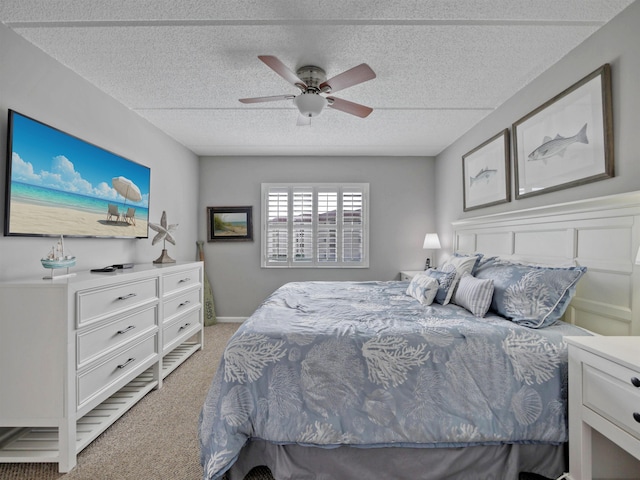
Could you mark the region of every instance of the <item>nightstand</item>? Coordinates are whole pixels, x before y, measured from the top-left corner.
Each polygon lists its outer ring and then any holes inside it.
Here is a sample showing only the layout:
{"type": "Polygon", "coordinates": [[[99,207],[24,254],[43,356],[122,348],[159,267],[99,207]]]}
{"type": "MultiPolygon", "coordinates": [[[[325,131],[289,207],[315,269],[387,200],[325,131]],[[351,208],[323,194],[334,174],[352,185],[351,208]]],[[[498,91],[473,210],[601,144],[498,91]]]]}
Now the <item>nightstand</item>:
{"type": "Polygon", "coordinates": [[[623,469],[618,478],[640,478],[640,463],[634,462],[632,458],[627,456],[629,462],[620,462],[605,458],[597,458],[602,449],[592,449],[592,435],[594,430],[636,459],[640,460],[640,336],[615,337],[604,336],[592,337],[565,337],[569,347],[569,447],[570,479],[575,480],[592,480],[592,465],[605,469],[623,469]]]}
{"type": "Polygon", "coordinates": [[[419,271],[401,271],[400,274],[400,280],[403,281],[409,281],[417,274],[422,272],[422,270],[417,270],[419,271]]]}

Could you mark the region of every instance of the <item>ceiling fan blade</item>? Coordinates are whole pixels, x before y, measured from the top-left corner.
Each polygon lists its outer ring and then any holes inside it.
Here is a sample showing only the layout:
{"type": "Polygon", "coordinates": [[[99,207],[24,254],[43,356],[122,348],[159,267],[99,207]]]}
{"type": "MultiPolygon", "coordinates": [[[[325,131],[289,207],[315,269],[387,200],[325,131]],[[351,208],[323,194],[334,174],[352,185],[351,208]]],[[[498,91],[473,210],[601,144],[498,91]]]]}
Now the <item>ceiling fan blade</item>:
{"type": "Polygon", "coordinates": [[[278,74],[290,83],[304,91],[306,90],[307,86],[298,76],[276,57],[267,55],[261,55],[257,57],[278,74]]]}
{"type": "Polygon", "coordinates": [[[251,98],[247,98],[239,99],[239,101],[246,104],[253,103],[259,103],[276,101],[287,100],[295,99],[295,95],[276,95],[274,96],[257,97],[251,98]]]}
{"type": "Polygon", "coordinates": [[[311,124],[311,117],[308,117],[300,114],[299,116],[298,114],[297,124],[295,125],[300,126],[310,126],[311,124]]]}
{"type": "Polygon", "coordinates": [[[373,110],[372,108],[359,104],[345,100],[333,97],[326,97],[328,101],[328,107],[363,118],[367,117],[373,110]]]}
{"type": "Polygon", "coordinates": [[[376,78],[376,74],[367,64],[363,63],[327,80],[319,85],[319,89],[324,92],[335,92],[364,82],[376,78]]]}

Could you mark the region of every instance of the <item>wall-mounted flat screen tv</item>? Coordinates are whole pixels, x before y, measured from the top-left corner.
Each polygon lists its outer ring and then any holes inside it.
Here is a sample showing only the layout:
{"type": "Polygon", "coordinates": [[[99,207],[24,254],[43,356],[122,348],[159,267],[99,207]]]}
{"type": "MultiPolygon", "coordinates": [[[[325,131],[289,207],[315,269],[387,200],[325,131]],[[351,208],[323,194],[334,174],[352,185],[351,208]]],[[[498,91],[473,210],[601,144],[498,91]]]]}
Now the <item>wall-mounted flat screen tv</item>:
{"type": "Polygon", "coordinates": [[[150,178],[150,168],[110,152],[17,112],[9,110],[7,174],[4,235],[37,236],[103,237],[128,238],[148,238],[150,178]]]}

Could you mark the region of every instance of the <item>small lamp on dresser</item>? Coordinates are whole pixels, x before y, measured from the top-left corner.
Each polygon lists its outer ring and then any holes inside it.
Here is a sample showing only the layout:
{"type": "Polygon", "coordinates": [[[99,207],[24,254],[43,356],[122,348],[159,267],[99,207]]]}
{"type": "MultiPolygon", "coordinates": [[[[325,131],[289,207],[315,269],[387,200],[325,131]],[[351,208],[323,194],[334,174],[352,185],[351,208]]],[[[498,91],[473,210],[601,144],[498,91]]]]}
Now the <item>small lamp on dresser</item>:
{"type": "MultiPolygon", "coordinates": [[[[423,249],[428,250],[440,249],[441,247],[437,233],[426,233],[423,245],[423,249]]],[[[431,268],[431,258],[428,256],[425,263],[425,270],[431,268]]]]}

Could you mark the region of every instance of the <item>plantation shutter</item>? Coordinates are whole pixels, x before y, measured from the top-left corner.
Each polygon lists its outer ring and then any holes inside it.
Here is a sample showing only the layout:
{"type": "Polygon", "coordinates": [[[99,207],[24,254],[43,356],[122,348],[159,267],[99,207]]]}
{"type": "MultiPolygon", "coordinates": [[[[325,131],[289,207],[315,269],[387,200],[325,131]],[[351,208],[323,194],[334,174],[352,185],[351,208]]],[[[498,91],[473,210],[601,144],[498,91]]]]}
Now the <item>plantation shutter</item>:
{"type": "Polygon", "coordinates": [[[266,250],[266,263],[287,265],[289,258],[289,250],[288,246],[289,230],[288,220],[289,216],[289,197],[288,188],[270,188],[267,193],[267,205],[266,250]]]}
{"type": "Polygon", "coordinates": [[[302,185],[294,184],[263,184],[262,246],[263,250],[262,267],[368,267],[367,241],[368,231],[367,218],[368,184],[345,184],[341,185],[319,184],[302,185]]]}
{"type": "Polygon", "coordinates": [[[363,228],[364,228],[362,215],[363,211],[363,193],[361,189],[345,188],[342,192],[342,244],[343,248],[342,255],[343,262],[360,262],[363,256],[363,228]]]}
{"type": "Polygon", "coordinates": [[[308,263],[313,262],[313,243],[314,239],[313,230],[313,190],[310,188],[293,188],[293,198],[292,202],[293,210],[293,261],[297,263],[308,263]]]}
{"type": "Polygon", "coordinates": [[[317,196],[317,236],[318,240],[317,245],[317,262],[334,263],[338,261],[337,247],[338,237],[337,231],[338,227],[338,216],[337,212],[338,206],[338,193],[336,189],[319,189],[317,196]]]}

